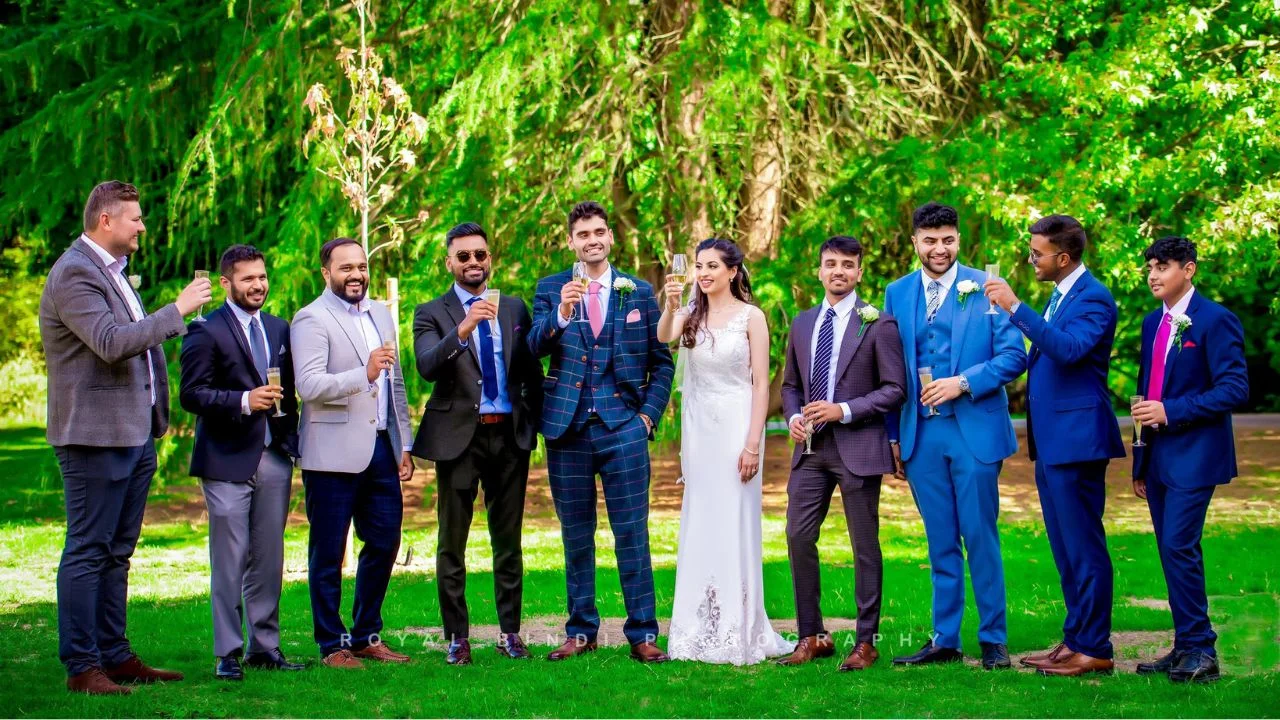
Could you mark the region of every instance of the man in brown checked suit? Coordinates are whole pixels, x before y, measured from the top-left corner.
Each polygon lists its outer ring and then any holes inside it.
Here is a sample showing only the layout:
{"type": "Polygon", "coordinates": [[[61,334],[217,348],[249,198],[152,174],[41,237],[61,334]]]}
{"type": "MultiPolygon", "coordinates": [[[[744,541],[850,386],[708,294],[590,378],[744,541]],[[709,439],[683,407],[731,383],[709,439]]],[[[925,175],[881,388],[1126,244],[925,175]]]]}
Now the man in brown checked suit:
{"type": "Polygon", "coordinates": [[[878,507],[882,475],[895,470],[885,428],[885,415],[904,403],[906,382],[903,351],[895,320],[858,298],[855,289],[862,276],[862,245],[852,237],[834,236],[821,246],[819,277],[825,289],[824,303],[795,316],[788,345],[782,391],[784,411],[796,445],[788,487],[787,534],[800,639],[794,652],[778,662],[782,665],[797,665],[834,654],[834,644],[824,627],[821,613],[817,540],[835,488],[839,485],[855,556],[857,617],[856,644],[839,668],[843,671],[866,669],[879,658],[874,643],[879,624],[882,588],[882,560],[878,537],[878,507]],[[811,427],[811,454],[804,454],[804,443],[811,427]]]}

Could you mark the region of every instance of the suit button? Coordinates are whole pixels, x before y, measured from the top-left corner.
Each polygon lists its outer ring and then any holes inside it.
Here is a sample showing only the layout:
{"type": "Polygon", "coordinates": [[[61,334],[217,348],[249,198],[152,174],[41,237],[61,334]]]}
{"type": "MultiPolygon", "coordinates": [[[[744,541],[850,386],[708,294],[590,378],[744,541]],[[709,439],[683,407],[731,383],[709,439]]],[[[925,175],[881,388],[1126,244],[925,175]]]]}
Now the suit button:
{"type": "Polygon", "coordinates": [[[593,365],[593,370],[599,370],[599,366],[597,365],[593,365]]]}
{"type": "Polygon", "coordinates": [[[370,419],[369,422],[371,424],[376,424],[376,419],[370,419]]]}
{"type": "Polygon", "coordinates": [[[478,410],[479,408],[478,404],[474,405],[473,404],[473,409],[478,410]]]}
{"type": "Polygon", "coordinates": [[[620,393],[615,393],[614,392],[613,397],[617,398],[620,397],[620,393]]]}
{"type": "Polygon", "coordinates": [[[482,379],[478,379],[476,382],[477,385],[482,385],[482,379]]]}
{"type": "Polygon", "coordinates": [[[583,355],[581,359],[584,362],[588,360],[588,356],[587,355],[583,355]]]}
{"type": "Polygon", "coordinates": [[[580,381],[575,383],[575,388],[580,388],[582,387],[582,383],[580,381]]]}

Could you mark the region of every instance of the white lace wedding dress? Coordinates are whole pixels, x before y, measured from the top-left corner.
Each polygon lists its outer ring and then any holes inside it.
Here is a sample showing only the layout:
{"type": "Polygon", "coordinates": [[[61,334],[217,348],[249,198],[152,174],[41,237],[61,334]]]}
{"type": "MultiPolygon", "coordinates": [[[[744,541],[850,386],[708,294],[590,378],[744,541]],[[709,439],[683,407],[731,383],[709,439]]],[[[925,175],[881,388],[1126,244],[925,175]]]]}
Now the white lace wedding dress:
{"type": "Polygon", "coordinates": [[[749,307],[745,307],[723,328],[704,333],[694,348],[682,350],[685,357],[682,410],[681,462],[684,485],[673,614],[669,627],[668,652],[673,659],[748,666],[792,651],[795,645],[774,632],[764,609],[762,557],[762,492],[760,471],[749,483],[742,483],[736,466],[749,430],[752,392],[747,332],[749,307]]]}

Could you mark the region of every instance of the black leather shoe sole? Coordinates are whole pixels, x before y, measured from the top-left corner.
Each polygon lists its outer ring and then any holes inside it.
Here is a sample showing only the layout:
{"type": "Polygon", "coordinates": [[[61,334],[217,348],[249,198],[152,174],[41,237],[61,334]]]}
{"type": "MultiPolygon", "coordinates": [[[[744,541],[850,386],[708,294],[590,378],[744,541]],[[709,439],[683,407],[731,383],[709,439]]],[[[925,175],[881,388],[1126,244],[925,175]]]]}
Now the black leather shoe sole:
{"type": "Polygon", "coordinates": [[[903,665],[908,666],[917,665],[940,664],[961,662],[963,658],[962,654],[957,653],[954,655],[936,655],[919,658],[911,656],[895,658],[891,661],[893,665],[903,665]]]}
{"type": "Polygon", "coordinates": [[[219,673],[215,672],[215,677],[217,680],[228,681],[242,681],[244,677],[243,673],[219,673]]]}
{"type": "Polygon", "coordinates": [[[1176,683],[1184,683],[1205,684],[1215,682],[1219,680],[1221,676],[1219,671],[1215,670],[1210,672],[1200,672],[1188,674],[1184,673],[1169,673],[1169,681],[1176,683]]]}
{"type": "Polygon", "coordinates": [[[1004,669],[1008,669],[1012,667],[1011,661],[1008,659],[1004,659],[1004,660],[993,662],[982,661],[982,666],[984,670],[1004,669]]]}

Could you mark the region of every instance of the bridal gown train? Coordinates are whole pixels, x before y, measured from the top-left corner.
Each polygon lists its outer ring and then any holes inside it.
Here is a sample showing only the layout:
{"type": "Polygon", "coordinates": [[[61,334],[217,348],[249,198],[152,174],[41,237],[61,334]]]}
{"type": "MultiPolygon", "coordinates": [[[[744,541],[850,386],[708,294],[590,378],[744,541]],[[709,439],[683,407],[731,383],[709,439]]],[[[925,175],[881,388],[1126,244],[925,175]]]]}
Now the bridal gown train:
{"type": "Polygon", "coordinates": [[[694,348],[685,350],[682,411],[681,464],[684,483],[673,614],[669,629],[668,653],[674,659],[746,666],[793,651],[794,646],[773,630],[764,608],[762,556],[762,488],[759,470],[749,483],[742,483],[736,466],[749,430],[752,392],[747,331],[750,308],[746,306],[723,328],[703,332],[694,348]]]}

